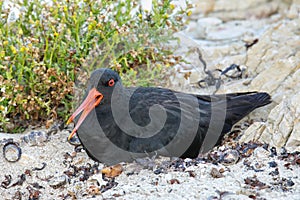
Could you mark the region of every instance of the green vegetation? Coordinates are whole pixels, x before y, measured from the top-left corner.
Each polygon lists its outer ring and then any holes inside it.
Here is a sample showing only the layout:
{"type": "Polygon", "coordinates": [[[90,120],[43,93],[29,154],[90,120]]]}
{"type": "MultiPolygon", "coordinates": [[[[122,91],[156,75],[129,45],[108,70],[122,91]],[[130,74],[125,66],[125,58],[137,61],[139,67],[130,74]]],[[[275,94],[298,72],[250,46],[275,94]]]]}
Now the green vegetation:
{"type": "Polygon", "coordinates": [[[22,3],[16,3],[20,12],[18,17],[17,12],[13,12],[13,8],[3,6],[3,0],[0,4],[0,131],[17,132],[24,130],[29,124],[34,125],[46,124],[48,126],[56,119],[66,120],[69,116],[74,98],[74,83],[86,81],[89,72],[95,68],[104,67],[112,67],[121,73],[125,85],[132,84],[146,86],[157,83],[163,78],[162,71],[168,66],[174,65],[181,58],[172,56],[172,51],[161,45],[172,39],[172,34],[183,26],[182,18],[191,12],[187,9],[177,9],[169,0],[153,0],[152,11],[143,10],[137,2],[140,1],[124,0],[120,1],[112,0],[93,1],[89,0],[53,0],[51,4],[38,0],[23,0],[22,3]]]}

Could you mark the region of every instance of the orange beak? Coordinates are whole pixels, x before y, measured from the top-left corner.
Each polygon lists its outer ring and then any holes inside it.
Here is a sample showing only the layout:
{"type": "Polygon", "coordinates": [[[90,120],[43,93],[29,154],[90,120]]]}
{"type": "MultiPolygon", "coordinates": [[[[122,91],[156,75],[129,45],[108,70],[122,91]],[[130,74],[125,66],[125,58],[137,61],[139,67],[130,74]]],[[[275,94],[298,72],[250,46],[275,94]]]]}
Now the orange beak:
{"type": "Polygon", "coordinates": [[[98,92],[96,88],[94,88],[90,90],[88,95],[84,101],[83,102],[72,115],[68,120],[66,124],[68,125],[69,124],[73,121],[76,116],[82,112],[82,113],[75,127],[71,133],[68,137],[68,141],[69,140],[73,137],[80,126],[85,119],[92,110],[100,103],[103,98],[103,95],[99,92],[98,92]]]}

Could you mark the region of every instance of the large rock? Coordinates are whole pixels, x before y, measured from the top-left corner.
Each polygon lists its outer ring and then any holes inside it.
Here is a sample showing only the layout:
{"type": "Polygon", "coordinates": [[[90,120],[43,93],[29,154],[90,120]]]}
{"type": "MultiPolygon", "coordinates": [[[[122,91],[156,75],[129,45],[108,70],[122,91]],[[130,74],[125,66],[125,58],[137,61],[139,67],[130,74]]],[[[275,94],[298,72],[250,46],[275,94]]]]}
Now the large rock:
{"type": "Polygon", "coordinates": [[[300,151],[300,101],[299,103],[300,95],[300,91],[291,98],[286,98],[278,105],[271,111],[266,123],[258,122],[255,123],[246,130],[245,133],[240,140],[240,142],[258,141],[269,144],[278,148],[285,146],[288,150],[293,151],[300,151]]]}
{"type": "MultiPolygon", "coordinates": [[[[207,65],[207,70],[214,72],[215,78],[219,77],[216,69],[223,70],[234,63],[246,70],[241,78],[231,78],[221,77],[223,81],[218,93],[257,91],[264,91],[271,94],[273,103],[255,111],[249,116],[255,121],[242,135],[240,142],[248,142],[253,140],[263,142],[279,148],[285,146],[289,151],[300,150],[300,108],[300,80],[300,17],[300,0],[273,1],[265,0],[248,0],[241,3],[237,1],[216,0],[212,1],[195,1],[196,6],[203,6],[192,18],[191,28],[185,31],[181,38],[187,37],[192,49],[199,48],[207,65]],[[246,49],[245,44],[249,44],[257,39],[256,43],[246,49]]],[[[194,88],[191,84],[208,76],[204,71],[203,66],[195,53],[191,53],[191,48],[181,51],[179,55],[184,55],[192,64],[189,68],[185,66],[177,66],[176,70],[180,73],[171,77],[171,87],[181,90],[200,93],[212,93],[216,89],[213,85],[207,89],[194,88]],[[190,76],[183,76],[190,72],[190,76]]],[[[187,44],[185,40],[181,40],[182,44],[187,44]]]]}
{"type": "Polygon", "coordinates": [[[257,122],[250,126],[240,140],[242,142],[246,142],[254,140],[267,143],[278,148],[285,146],[289,151],[300,150],[300,134],[299,109],[300,105],[299,101],[300,93],[300,84],[299,80],[300,74],[300,38],[298,32],[300,22],[298,18],[294,20],[285,20],[274,25],[264,33],[257,45],[253,46],[248,53],[248,60],[246,64],[249,68],[249,74],[252,74],[254,77],[249,86],[250,90],[262,90],[267,91],[272,94],[273,101],[278,104],[270,113],[266,123],[261,123],[257,122]]]}
{"type": "MultiPolygon", "coordinates": [[[[290,6],[292,2],[291,0],[284,0],[286,1],[278,0],[246,0],[242,2],[238,0],[230,0],[232,1],[224,0],[214,0],[206,1],[194,0],[193,2],[195,6],[193,11],[194,15],[190,18],[195,19],[200,16],[204,16],[215,17],[221,18],[223,21],[240,20],[271,17],[270,16],[282,11],[290,6]]],[[[290,13],[290,16],[293,17],[295,16],[295,11],[290,13]]],[[[294,4],[296,4],[298,0],[294,0],[294,4]]]]}
{"type": "Polygon", "coordinates": [[[300,6],[300,0],[293,0],[293,1],[290,8],[288,14],[287,12],[287,17],[292,19],[299,18],[300,6]]]}

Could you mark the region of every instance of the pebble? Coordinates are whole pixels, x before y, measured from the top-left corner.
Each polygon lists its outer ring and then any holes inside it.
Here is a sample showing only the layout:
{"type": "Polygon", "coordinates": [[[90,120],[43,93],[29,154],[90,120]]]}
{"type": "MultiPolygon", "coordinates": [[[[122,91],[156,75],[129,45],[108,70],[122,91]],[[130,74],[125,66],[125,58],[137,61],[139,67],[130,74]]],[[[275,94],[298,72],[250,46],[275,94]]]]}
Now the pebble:
{"type": "Polygon", "coordinates": [[[236,150],[228,150],[226,151],[225,151],[223,155],[222,155],[220,159],[220,163],[226,165],[231,165],[237,163],[240,158],[240,155],[238,151],[236,150]]]}
{"type": "Polygon", "coordinates": [[[286,185],[290,187],[296,184],[291,180],[289,180],[291,179],[287,180],[286,185]]]}
{"type": "Polygon", "coordinates": [[[272,157],[277,156],[277,151],[275,147],[271,147],[270,149],[271,155],[270,156],[272,157]]]}
{"type": "Polygon", "coordinates": [[[281,147],[280,150],[280,155],[286,155],[287,153],[287,151],[285,147],[281,147]]]}
{"type": "Polygon", "coordinates": [[[213,178],[219,178],[223,177],[222,173],[218,172],[220,171],[215,168],[212,168],[210,173],[213,178]]]}
{"type": "Polygon", "coordinates": [[[40,146],[44,145],[44,143],[48,140],[48,136],[46,132],[44,131],[31,131],[30,133],[22,137],[21,139],[30,146],[40,146]]]}
{"type": "Polygon", "coordinates": [[[65,175],[60,175],[62,176],[55,177],[51,179],[50,180],[48,184],[53,188],[56,189],[66,184],[68,179],[69,178],[65,175]]]}
{"type": "Polygon", "coordinates": [[[279,171],[277,167],[275,170],[270,172],[269,175],[274,176],[275,176],[279,175],[279,171]]]}
{"type": "Polygon", "coordinates": [[[159,174],[164,173],[165,170],[163,168],[159,168],[155,170],[154,169],[154,174],[158,175],[159,174]]]}
{"type": "Polygon", "coordinates": [[[95,174],[90,177],[87,182],[89,183],[87,184],[100,186],[102,185],[105,185],[106,183],[107,182],[103,180],[102,175],[103,174],[97,173],[99,174],[95,174]]]}
{"type": "Polygon", "coordinates": [[[270,161],[272,162],[268,162],[269,166],[269,167],[274,168],[278,166],[276,162],[274,161],[270,161]]]}
{"type": "Polygon", "coordinates": [[[269,152],[262,147],[257,147],[253,152],[254,157],[256,157],[258,159],[262,159],[262,160],[270,158],[269,157],[269,152]]]}

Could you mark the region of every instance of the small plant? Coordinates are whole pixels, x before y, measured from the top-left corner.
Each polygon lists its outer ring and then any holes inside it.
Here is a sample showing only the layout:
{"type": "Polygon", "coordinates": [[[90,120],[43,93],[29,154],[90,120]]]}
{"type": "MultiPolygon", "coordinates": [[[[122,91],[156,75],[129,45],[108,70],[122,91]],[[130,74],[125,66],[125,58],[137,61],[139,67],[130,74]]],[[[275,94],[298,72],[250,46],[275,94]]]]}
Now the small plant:
{"type": "Polygon", "coordinates": [[[93,1],[87,0],[64,0],[56,1],[24,0],[11,6],[3,5],[3,1],[0,2],[0,11],[1,15],[0,24],[0,131],[17,132],[24,130],[29,124],[34,125],[49,124],[57,119],[66,120],[71,111],[74,99],[74,82],[80,80],[82,74],[85,80],[89,72],[95,68],[104,67],[110,67],[120,71],[125,85],[133,84],[145,86],[158,83],[166,66],[170,66],[179,61],[180,57],[174,57],[171,50],[162,45],[172,39],[172,34],[183,26],[183,17],[190,14],[189,6],[185,9],[177,7],[169,1],[157,0],[152,0],[152,10],[148,11],[141,8],[137,1],[124,0],[120,1],[112,0],[93,1]]]}

